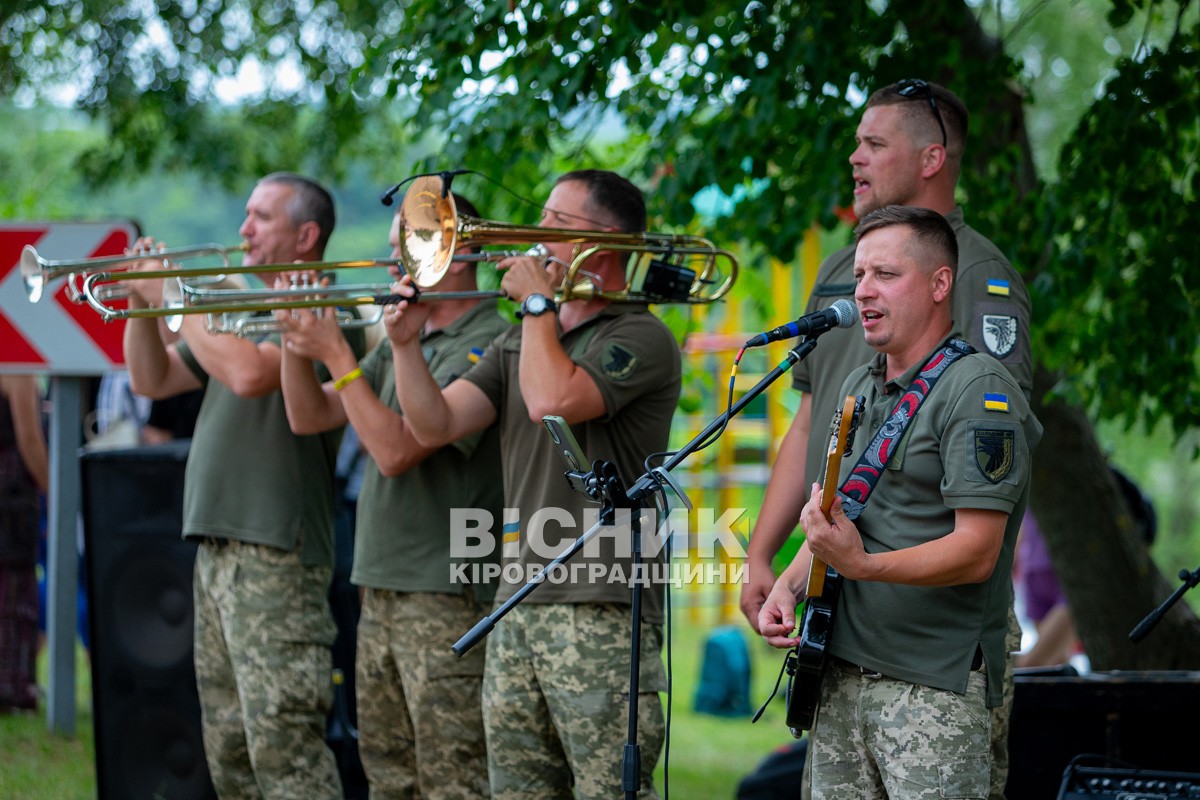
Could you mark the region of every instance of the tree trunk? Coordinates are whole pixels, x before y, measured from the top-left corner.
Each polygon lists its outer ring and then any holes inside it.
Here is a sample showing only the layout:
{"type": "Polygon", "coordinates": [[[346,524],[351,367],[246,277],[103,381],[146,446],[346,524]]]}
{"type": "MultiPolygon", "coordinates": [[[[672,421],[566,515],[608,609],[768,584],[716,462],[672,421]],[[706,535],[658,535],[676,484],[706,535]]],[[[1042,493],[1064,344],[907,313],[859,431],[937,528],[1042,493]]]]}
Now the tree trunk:
{"type": "MultiPolygon", "coordinates": [[[[1134,526],[1128,509],[1097,442],[1091,423],[1083,409],[1046,397],[1057,382],[1057,376],[1038,366],[1035,370],[1033,407],[1046,432],[1034,455],[1031,506],[1037,518],[1058,577],[1076,619],[1077,628],[1093,671],[1200,669],[1200,622],[1184,601],[1180,600],[1139,645],[1131,642],[1127,634],[1178,587],[1159,572],[1134,526]]],[[[997,102],[973,115],[985,125],[986,144],[970,155],[975,174],[986,174],[987,160],[1016,144],[1022,155],[1012,181],[1020,194],[1036,190],[1031,147],[1025,129],[1022,96],[1011,86],[997,102]]],[[[964,5],[960,19],[963,52],[974,60],[992,62],[987,74],[1003,73],[998,60],[1005,58],[1002,43],[981,28],[972,10],[964,5]]]]}
{"type": "Polygon", "coordinates": [[[1057,575],[1070,604],[1085,651],[1094,670],[1160,670],[1200,668],[1200,621],[1181,599],[1139,644],[1132,643],[1127,634],[1181,584],[1168,582],[1153,563],[1094,436],[1091,424],[1082,410],[1057,400],[1039,401],[1053,385],[1054,376],[1040,367],[1035,376],[1035,412],[1046,430],[1034,456],[1031,506],[1042,531],[1057,575]]]}

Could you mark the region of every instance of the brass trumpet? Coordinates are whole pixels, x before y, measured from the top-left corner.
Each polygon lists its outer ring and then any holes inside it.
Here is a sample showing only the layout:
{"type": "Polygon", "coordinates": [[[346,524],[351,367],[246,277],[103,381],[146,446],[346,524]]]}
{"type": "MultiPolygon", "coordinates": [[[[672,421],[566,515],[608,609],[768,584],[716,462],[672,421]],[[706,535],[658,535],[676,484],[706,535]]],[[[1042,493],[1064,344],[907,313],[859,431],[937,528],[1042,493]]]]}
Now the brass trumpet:
{"type": "MultiPolygon", "coordinates": [[[[81,296],[105,321],[124,319],[167,317],[171,326],[177,329],[180,321],[171,319],[186,314],[231,314],[291,309],[380,304],[397,301],[390,293],[390,284],[361,284],[321,286],[300,282],[288,288],[201,288],[190,280],[199,277],[216,280],[237,279],[250,275],[302,271],[330,272],[347,269],[401,267],[401,262],[395,259],[367,260],[335,261],[221,267],[220,272],[215,269],[163,269],[114,272],[93,272],[84,277],[81,296]],[[176,281],[170,290],[164,290],[164,307],[117,309],[108,304],[111,299],[127,295],[113,288],[113,284],[138,279],[176,281]]],[[[473,291],[469,292],[427,292],[420,295],[427,301],[503,296],[497,291],[473,291]]],[[[520,251],[491,251],[455,256],[454,261],[492,261],[526,253],[520,251]]]]}
{"type": "MultiPolygon", "coordinates": [[[[257,336],[281,331],[282,327],[273,317],[253,311],[246,311],[246,301],[261,301],[264,291],[252,289],[242,276],[235,275],[219,284],[202,288],[177,280],[164,282],[163,304],[165,308],[175,309],[176,313],[166,317],[167,328],[177,332],[181,326],[184,313],[207,313],[207,331],[212,334],[231,333],[238,337],[257,336]]],[[[272,289],[273,294],[282,299],[290,297],[311,299],[326,288],[312,282],[307,271],[291,281],[290,287],[272,289]]],[[[365,328],[382,321],[382,307],[372,316],[360,317],[343,310],[337,310],[338,326],[344,329],[365,328]]],[[[387,288],[366,284],[354,287],[334,287],[348,297],[354,292],[384,292],[387,288]]],[[[316,307],[321,310],[333,304],[323,300],[316,307]]]]}

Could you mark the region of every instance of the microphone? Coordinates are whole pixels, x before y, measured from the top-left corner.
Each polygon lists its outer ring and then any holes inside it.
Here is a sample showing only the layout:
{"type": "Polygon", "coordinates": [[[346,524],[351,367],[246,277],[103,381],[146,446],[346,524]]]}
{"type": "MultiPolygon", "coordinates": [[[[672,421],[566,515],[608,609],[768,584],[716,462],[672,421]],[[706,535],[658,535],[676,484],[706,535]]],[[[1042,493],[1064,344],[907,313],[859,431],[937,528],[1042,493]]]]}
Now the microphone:
{"type": "Polygon", "coordinates": [[[383,205],[390,206],[394,202],[393,198],[404,185],[416,178],[423,177],[438,176],[442,178],[442,197],[444,198],[450,194],[450,189],[453,178],[458,175],[471,174],[475,170],[461,169],[443,171],[436,173],[423,173],[412,176],[394,185],[381,195],[380,200],[383,205]]]}
{"type": "Polygon", "coordinates": [[[408,181],[406,180],[394,185],[380,196],[380,202],[386,206],[391,206],[394,202],[393,197],[408,181]]]}
{"type": "Polygon", "coordinates": [[[803,316],[794,321],[767,332],[761,333],[753,337],[745,343],[744,348],[761,346],[773,342],[791,338],[802,335],[817,336],[835,327],[848,328],[854,325],[858,317],[856,305],[843,297],[826,309],[803,316]]]}

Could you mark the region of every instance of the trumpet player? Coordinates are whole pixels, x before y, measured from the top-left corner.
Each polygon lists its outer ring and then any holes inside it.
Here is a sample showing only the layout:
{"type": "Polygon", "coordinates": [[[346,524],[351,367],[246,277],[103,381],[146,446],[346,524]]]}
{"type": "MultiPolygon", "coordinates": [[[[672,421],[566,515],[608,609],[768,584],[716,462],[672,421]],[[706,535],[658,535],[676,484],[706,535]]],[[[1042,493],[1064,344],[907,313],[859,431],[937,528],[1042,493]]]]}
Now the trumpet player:
{"type": "MultiPolygon", "coordinates": [[[[450,645],[488,611],[495,592],[495,578],[480,584],[454,580],[451,509],[484,509],[499,519],[503,502],[498,428],[494,425],[437,448],[418,445],[396,400],[396,386],[405,380],[394,361],[391,342],[386,337],[360,362],[332,314],[276,311],[276,319],[284,327],[282,365],[283,394],[292,431],[304,436],[352,424],[368,456],[359,497],[351,581],[362,588],[362,609],[357,631],[356,682],[360,755],[373,798],[488,798],[489,791],[480,695],[484,664],[483,648],[457,659],[450,645]],[[336,380],[319,381],[312,367],[314,360],[325,363],[336,380]]],[[[477,297],[434,302],[417,338],[428,370],[443,387],[467,371],[494,339],[511,325],[498,314],[497,299],[477,297]]],[[[438,290],[469,292],[476,290],[476,262],[454,261],[436,286],[438,290]]],[[[394,256],[399,257],[402,217],[397,211],[389,234],[394,256]]],[[[477,216],[474,205],[455,194],[456,208],[477,216]]]]}
{"type": "MultiPolygon", "coordinates": [[[[205,390],[185,471],[183,536],[198,543],[193,586],[195,613],[194,653],[206,758],[215,789],[221,798],[341,798],[343,794],[336,762],[323,737],[332,699],[331,650],[336,628],[327,599],[333,564],[334,468],[341,427],[303,437],[290,431],[281,391],[279,335],[254,340],[210,335],[198,316],[184,319],[179,342],[164,346],[155,318],[134,318],[127,323],[123,348],[134,391],[159,399],[200,387],[205,390]]],[[[259,180],[250,195],[240,233],[246,245],[245,265],[320,261],[336,221],[332,195],[316,181],[291,173],[273,173],[259,180]]],[[[131,308],[155,306],[161,302],[161,280],[130,280],[131,308]]],[[[138,248],[153,252],[154,242],[139,239],[138,248]]],[[[363,353],[362,333],[357,331],[354,348],[363,353]]],[[[161,261],[133,268],[161,267],[161,261]]]]}

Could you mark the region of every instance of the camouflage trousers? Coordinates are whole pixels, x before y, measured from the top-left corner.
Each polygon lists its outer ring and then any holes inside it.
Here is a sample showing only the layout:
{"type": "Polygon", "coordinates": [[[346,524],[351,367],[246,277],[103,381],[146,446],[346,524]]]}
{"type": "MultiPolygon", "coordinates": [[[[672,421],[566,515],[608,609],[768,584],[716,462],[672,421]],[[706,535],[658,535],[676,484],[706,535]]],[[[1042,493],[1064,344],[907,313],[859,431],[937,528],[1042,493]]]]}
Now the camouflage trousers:
{"type": "Polygon", "coordinates": [[[487,613],[469,596],[438,593],[406,593],[368,588],[364,597],[357,638],[356,679],[360,756],[370,784],[371,800],[422,798],[426,800],[452,800],[489,797],[485,743],[481,706],[481,688],[485,648],[478,644],[459,659],[450,647],[487,613]]]}
{"type": "Polygon", "coordinates": [[[332,699],[332,644],[336,630],[327,599],[331,573],[330,567],[304,567],[297,554],[259,545],[231,542],[224,544],[202,543],[197,552],[194,572],[195,658],[206,757],[214,785],[221,800],[318,798],[331,800],[344,796],[335,760],[324,739],[326,722],[332,699]]]}
{"type": "MultiPolygon", "coordinates": [[[[630,651],[630,608],[624,605],[591,603],[538,605],[518,605],[503,618],[489,636],[483,695],[491,789],[496,800],[609,800],[623,796],[621,773],[623,751],[628,737],[628,699],[630,651]]],[[[638,798],[656,800],[652,776],[664,742],[665,728],[659,692],[667,689],[661,655],[662,629],[658,624],[642,623],[638,713],[638,740],[641,770],[638,798]]]]}
{"type": "Polygon", "coordinates": [[[847,798],[905,800],[986,800],[990,788],[990,717],[986,704],[987,677],[984,671],[971,671],[966,692],[961,694],[896,680],[835,662],[829,669],[822,687],[821,708],[810,736],[808,758],[812,764],[812,797],[816,800],[843,800],[847,798]]]}
{"type": "MultiPolygon", "coordinates": [[[[1014,608],[1010,605],[1008,617],[1008,628],[1006,640],[1006,655],[1003,681],[1003,700],[1001,706],[991,709],[991,755],[989,800],[1006,800],[1005,790],[1009,771],[1008,735],[1014,692],[1014,655],[1021,647],[1021,628],[1014,608]]],[[[801,789],[801,800],[811,800],[811,759],[807,759],[804,765],[801,789]]]]}

